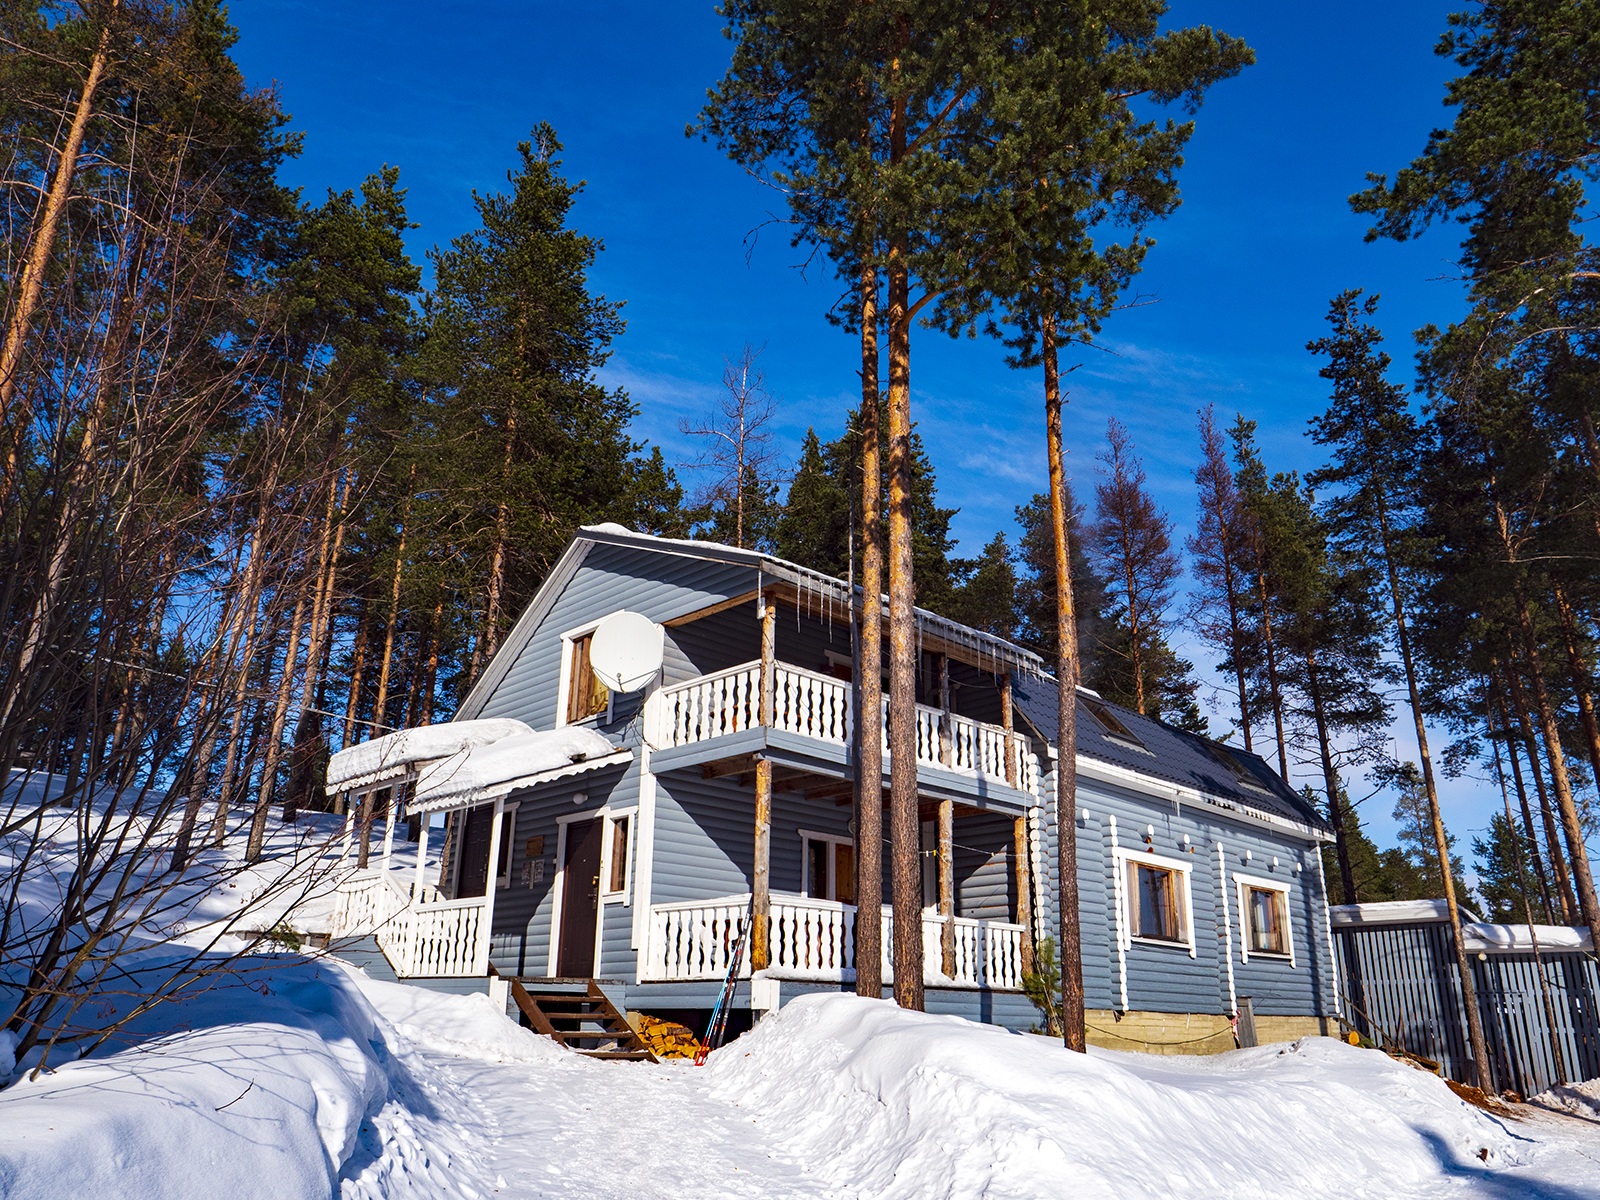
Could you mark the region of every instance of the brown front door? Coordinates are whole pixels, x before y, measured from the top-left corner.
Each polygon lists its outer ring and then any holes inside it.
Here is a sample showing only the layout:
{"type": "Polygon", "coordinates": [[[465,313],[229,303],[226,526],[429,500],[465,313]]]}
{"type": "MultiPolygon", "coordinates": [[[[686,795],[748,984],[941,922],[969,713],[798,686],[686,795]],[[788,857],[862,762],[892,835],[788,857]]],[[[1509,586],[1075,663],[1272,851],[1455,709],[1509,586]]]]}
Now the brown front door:
{"type": "Polygon", "coordinates": [[[603,821],[596,819],[582,822],[572,822],[567,826],[564,865],[564,879],[557,976],[569,978],[589,978],[594,976],[596,923],[599,911],[600,867],[603,821]]]}
{"type": "Polygon", "coordinates": [[[489,857],[494,821],[494,805],[487,804],[468,811],[461,840],[461,856],[457,890],[457,898],[479,897],[486,895],[489,873],[489,857]]]}

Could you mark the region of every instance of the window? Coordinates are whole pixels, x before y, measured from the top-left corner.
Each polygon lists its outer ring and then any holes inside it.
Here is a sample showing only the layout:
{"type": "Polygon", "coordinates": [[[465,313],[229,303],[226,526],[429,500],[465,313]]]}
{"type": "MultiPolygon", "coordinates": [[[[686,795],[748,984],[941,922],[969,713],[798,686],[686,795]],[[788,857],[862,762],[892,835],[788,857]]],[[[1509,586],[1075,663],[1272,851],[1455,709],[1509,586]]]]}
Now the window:
{"type": "Polygon", "coordinates": [[[578,635],[568,635],[568,670],[565,684],[566,702],[564,723],[570,724],[607,711],[610,703],[610,693],[594,674],[590,661],[590,649],[594,633],[592,629],[578,635]]]}
{"type": "Polygon", "coordinates": [[[610,867],[607,891],[611,893],[620,893],[626,890],[628,862],[628,844],[630,821],[628,817],[620,817],[611,822],[612,831],[611,844],[610,867]]]}
{"type": "Polygon", "coordinates": [[[496,869],[496,886],[501,887],[510,887],[512,866],[512,841],[514,836],[517,804],[505,805],[503,810],[498,859],[496,869]]]}
{"type": "Polygon", "coordinates": [[[1194,928],[1190,861],[1166,857],[1145,851],[1119,848],[1115,852],[1117,868],[1115,883],[1119,942],[1125,950],[1136,942],[1146,945],[1185,949],[1191,958],[1197,957],[1194,928]]]}
{"type": "Polygon", "coordinates": [[[628,893],[631,880],[631,865],[630,842],[633,826],[631,809],[614,815],[603,809],[599,814],[605,822],[600,869],[603,885],[601,898],[603,903],[628,903],[628,893]]]}
{"type": "Polygon", "coordinates": [[[1111,711],[1103,702],[1085,697],[1079,697],[1084,706],[1107,734],[1142,748],[1143,744],[1111,711]]]}
{"type": "Polygon", "coordinates": [[[1247,889],[1251,949],[1256,952],[1280,954],[1284,952],[1284,923],[1282,911],[1282,894],[1274,890],[1251,887],[1247,889]]]}
{"type": "Polygon", "coordinates": [[[849,838],[801,830],[802,854],[802,894],[813,898],[838,901],[847,904],[855,903],[855,871],[853,842],[849,838]]]}
{"type": "Polygon", "coordinates": [[[1242,960],[1248,962],[1252,954],[1270,958],[1283,958],[1294,966],[1294,949],[1289,910],[1288,883],[1272,879],[1234,874],[1238,894],[1242,960]]]}
{"type": "Polygon", "coordinates": [[[1208,753],[1228,769],[1241,785],[1266,794],[1271,795],[1270,789],[1264,787],[1262,781],[1252,772],[1225,746],[1208,740],[1204,744],[1208,753]]]}
{"type": "Polygon", "coordinates": [[[1170,942],[1181,943],[1187,940],[1181,893],[1181,883],[1175,870],[1135,863],[1129,863],[1130,893],[1134,900],[1130,907],[1132,936],[1170,942]]]}

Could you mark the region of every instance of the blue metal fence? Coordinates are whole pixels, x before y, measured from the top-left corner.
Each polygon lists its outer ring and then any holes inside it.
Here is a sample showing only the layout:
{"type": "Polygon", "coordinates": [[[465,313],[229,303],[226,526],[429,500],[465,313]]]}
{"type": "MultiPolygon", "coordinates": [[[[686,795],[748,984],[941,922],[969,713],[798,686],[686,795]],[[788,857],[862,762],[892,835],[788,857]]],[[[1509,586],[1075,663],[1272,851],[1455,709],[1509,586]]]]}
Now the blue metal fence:
{"type": "MultiPolygon", "coordinates": [[[[1468,958],[1486,1038],[1494,1089],[1532,1096],[1556,1084],[1600,1077],[1600,972],[1592,953],[1569,950],[1532,952],[1473,949],[1468,958]],[[1541,969],[1547,989],[1539,987],[1541,969]]],[[[1449,1077],[1462,1082],[1473,1081],[1461,991],[1449,924],[1439,922],[1384,925],[1369,922],[1333,928],[1343,1009],[1349,1024],[1374,1040],[1438,1062],[1449,1077]]]]}

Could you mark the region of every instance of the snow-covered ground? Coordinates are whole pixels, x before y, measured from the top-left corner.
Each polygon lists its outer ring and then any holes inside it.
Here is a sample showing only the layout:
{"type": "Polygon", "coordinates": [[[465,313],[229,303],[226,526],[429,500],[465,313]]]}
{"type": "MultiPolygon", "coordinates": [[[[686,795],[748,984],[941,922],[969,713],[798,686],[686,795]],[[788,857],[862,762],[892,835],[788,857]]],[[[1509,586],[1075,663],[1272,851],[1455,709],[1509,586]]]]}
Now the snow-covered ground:
{"type": "MultiPolygon", "coordinates": [[[[1053,1041],[841,995],[801,997],[713,1056],[707,1065],[592,1062],[520,1028],[481,996],[454,997],[372,980],[332,959],[248,956],[181,999],[147,1012],[87,1059],[59,1046],[49,1071],[32,1078],[1,1046],[0,1160],[2,1200],[306,1197],[401,1198],[898,1197],[1528,1197],[1600,1200],[1600,1084],[1568,1090],[1499,1118],[1462,1103],[1440,1080],[1380,1054],[1322,1038],[1201,1059],[1109,1053],[1069,1054],[1053,1041]]],[[[157,959],[202,943],[221,956],[246,944],[217,930],[273,928],[292,898],[302,932],[325,920],[339,822],[324,815],[274,830],[264,861],[236,875],[239,845],[204,851],[141,955],[118,962],[162,974],[157,959]]],[[[68,819],[37,846],[21,896],[26,911],[46,913],[74,857],[68,819]]],[[[0,841],[0,871],[22,868],[11,844],[0,841]]],[[[397,841],[395,866],[411,870],[416,847],[397,841]]],[[[106,1018],[132,1002],[127,990],[104,1000],[106,1018]]]]}
{"type": "Polygon", "coordinates": [[[1571,1116],[1519,1105],[1516,1119],[1493,1117],[1458,1100],[1438,1079],[1376,1053],[1321,1038],[1196,1060],[1103,1052],[1072,1056],[1051,1041],[840,995],[800,998],[713,1056],[707,1066],[591,1062],[515,1025],[480,996],[452,997],[370,980],[335,963],[283,957],[267,972],[237,978],[144,1018],[128,1045],[0,1090],[0,1196],[44,1200],[119,1197],[504,1197],[1218,1197],[1600,1197],[1600,1121],[1580,1097],[1571,1116]]]}

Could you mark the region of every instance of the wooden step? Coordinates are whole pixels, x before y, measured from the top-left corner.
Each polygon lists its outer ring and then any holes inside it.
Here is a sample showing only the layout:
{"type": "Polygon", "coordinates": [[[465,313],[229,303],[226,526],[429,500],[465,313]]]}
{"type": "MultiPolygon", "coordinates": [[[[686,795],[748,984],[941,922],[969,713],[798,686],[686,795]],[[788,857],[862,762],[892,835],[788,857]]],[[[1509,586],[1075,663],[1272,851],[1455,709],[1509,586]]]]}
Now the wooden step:
{"type": "Polygon", "coordinates": [[[587,981],[587,994],[544,992],[530,992],[519,978],[511,978],[509,982],[512,997],[532,1029],[577,1052],[596,1059],[656,1062],[655,1058],[592,978],[587,981]],[[602,1043],[592,1047],[583,1046],[585,1042],[602,1043]]]}

